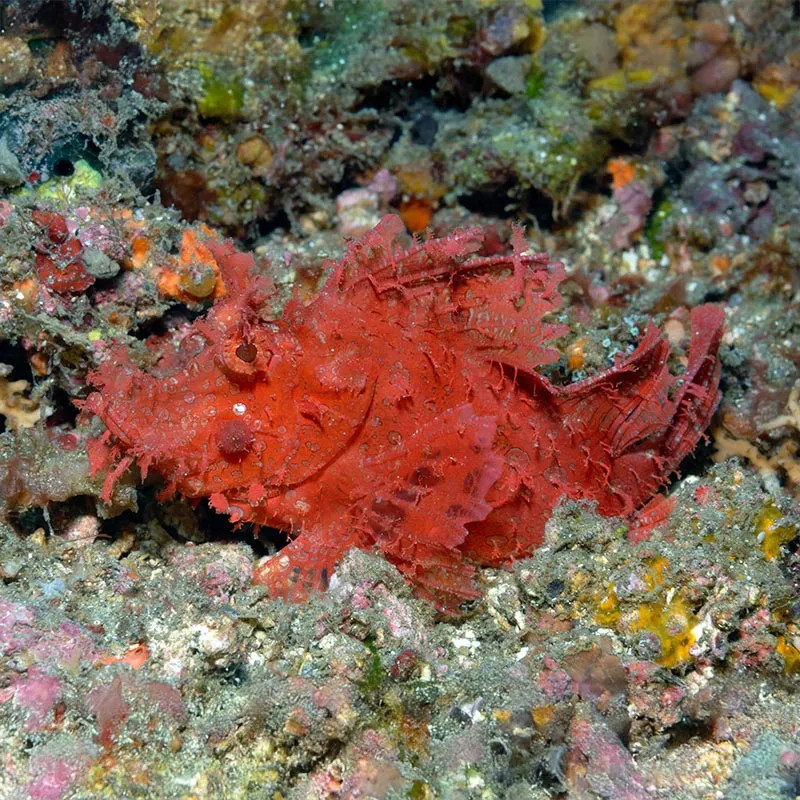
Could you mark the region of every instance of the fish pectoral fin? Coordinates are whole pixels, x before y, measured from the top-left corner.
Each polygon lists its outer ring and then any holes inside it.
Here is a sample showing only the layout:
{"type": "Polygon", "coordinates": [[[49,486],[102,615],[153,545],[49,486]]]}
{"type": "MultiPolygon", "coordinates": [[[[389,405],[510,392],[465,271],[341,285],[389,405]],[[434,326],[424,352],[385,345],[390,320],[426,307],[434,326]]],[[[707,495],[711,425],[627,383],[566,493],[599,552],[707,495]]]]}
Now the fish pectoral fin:
{"type": "Polygon", "coordinates": [[[292,602],[304,601],[312,593],[326,590],[331,577],[338,563],[352,547],[366,547],[362,532],[345,521],[338,523],[331,521],[321,522],[302,532],[277,553],[257,566],[254,572],[254,583],[266,586],[271,597],[282,598],[292,602]]]}

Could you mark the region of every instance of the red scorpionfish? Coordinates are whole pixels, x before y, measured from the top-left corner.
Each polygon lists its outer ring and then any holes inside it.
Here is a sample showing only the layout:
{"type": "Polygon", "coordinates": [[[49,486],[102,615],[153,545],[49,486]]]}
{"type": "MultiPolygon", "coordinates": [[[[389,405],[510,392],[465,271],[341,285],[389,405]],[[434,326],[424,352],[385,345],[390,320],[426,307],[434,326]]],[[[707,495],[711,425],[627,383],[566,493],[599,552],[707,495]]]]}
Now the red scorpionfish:
{"type": "Polygon", "coordinates": [[[720,366],[717,357],[724,313],[710,304],[693,309],[687,367],[678,378],[668,371],[669,343],[651,322],[635,350],[601,374],[564,386],[554,385],[536,369],[559,357],[547,342],[566,333],[566,326],[542,321],[562,304],[557,285],[565,278],[563,266],[542,254],[528,255],[521,230],[514,231],[510,256],[478,257],[482,233],[471,229],[402,249],[396,242],[404,228],[398,217],[388,215],[335,265],[322,291],[309,303],[292,298],[278,318],[264,318],[265,283],[252,275],[254,259],[223,243],[208,241],[228,293],[192,325],[178,346],[150,373],[136,368],[119,344],[91,378],[95,389],[84,406],[103,420],[108,430],[89,444],[92,468],[106,471],[106,497],[119,475],[135,461],[143,474],[154,470],[166,483],[166,491],[197,501],[203,498],[233,521],[276,527],[292,536],[288,545],[256,570],[255,579],[275,595],[297,600],[326,584],[339,559],[352,547],[379,549],[423,595],[447,610],[478,594],[473,581],[475,565],[501,565],[530,554],[542,542],[546,520],[562,498],[591,501],[602,515],[629,515],[650,501],[700,439],[718,402],[720,366]]]}

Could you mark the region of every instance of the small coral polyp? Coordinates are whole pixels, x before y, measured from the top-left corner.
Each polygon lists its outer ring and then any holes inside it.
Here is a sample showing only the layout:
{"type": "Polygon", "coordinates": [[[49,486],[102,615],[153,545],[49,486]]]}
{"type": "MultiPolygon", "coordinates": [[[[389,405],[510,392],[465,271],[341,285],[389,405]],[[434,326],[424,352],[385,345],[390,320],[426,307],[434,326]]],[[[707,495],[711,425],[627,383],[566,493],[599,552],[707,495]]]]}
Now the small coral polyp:
{"type": "Polygon", "coordinates": [[[186,334],[194,346],[175,349],[155,374],[137,369],[119,345],[92,377],[95,388],[85,405],[105,422],[108,431],[89,446],[94,469],[106,471],[106,497],[120,474],[134,461],[164,478],[167,493],[177,492],[195,502],[204,499],[234,520],[272,526],[293,534],[289,546],[258,569],[255,578],[277,596],[297,600],[325,585],[340,558],[352,547],[379,549],[424,596],[446,610],[478,595],[473,579],[476,565],[501,565],[529,554],[542,543],[545,522],[562,498],[592,501],[603,515],[629,515],[653,497],[701,437],[717,404],[720,368],[717,355],[724,316],[709,304],[693,309],[687,367],[679,379],[668,372],[669,342],[651,323],[635,350],[602,374],[565,386],[556,386],[536,369],[559,358],[549,342],[567,329],[544,318],[562,305],[558,287],[565,269],[544,254],[529,254],[522,232],[516,229],[508,256],[481,257],[482,233],[474,228],[403,248],[397,243],[404,224],[390,215],[360,241],[351,244],[320,293],[309,304],[293,298],[277,319],[265,316],[270,287],[255,274],[254,259],[212,239],[207,242],[226,289],[205,318],[195,321],[186,334]]]}
{"type": "Polygon", "coordinates": [[[81,259],[83,247],[77,238],[69,234],[66,221],[62,215],[54,212],[39,210],[33,210],[30,218],[41,230],[44,234],[36,244],[37,255],[35,262],[35,269],[40,280],[47,289],[57,293],[73,294],[84,291],[94,283],[95,279],[86,269],[81,259]]]}

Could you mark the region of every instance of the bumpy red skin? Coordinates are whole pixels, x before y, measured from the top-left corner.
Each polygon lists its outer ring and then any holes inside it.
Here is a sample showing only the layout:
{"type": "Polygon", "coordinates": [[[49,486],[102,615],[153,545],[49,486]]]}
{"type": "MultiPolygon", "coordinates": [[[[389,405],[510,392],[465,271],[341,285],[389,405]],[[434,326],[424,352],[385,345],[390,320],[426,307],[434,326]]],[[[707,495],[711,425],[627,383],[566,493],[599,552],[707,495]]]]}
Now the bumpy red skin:
{"type": "Polygon", "coordinates": [[[712,305],[693,309],[687,371],[677,379],[667,371],[668,343],[651,323],[635,351],[603,374],[566,386],[554,386],[535,369],[558,358],[547,343],[566,327],[541,321],[559,306],[563,267],[543,255],[526,255],[522,234],[515,233],[512,256],[478,258],[482,233],[473,229],[401,250],[394,243],[403,226],[397,217],[385,217],[376,229],[350,248],[318,297],[306,306],[294,299],[276,321],[259,317],[264,293],[250,275],[253,258],[209,242],[230,293],[194,324],[173,357],[150,374],[134,367],[121,346],[93,376],[94,391],[85,406],[104,420],[109,431],[90,446],[94,468],[108,470],[106,492],[131,461],[160,473],[171,490],[195,500],[204,498],[234,521],[250,521],[288,531],[295,537],[283,551],[258,570],[256,578],[275,594],[299,600],[312,588],[323,587],[339,559],[350,547],[379,548],[424,595],[448,610],[477,594],[472,579],[475,564],[502,564],[531,553],[542,541],[545,522],[562,497],[591,500],[603,515],[628,515],[651,499],[701,437],[718,402],[719,363],[716,357],[724,315],[712,305]]]}

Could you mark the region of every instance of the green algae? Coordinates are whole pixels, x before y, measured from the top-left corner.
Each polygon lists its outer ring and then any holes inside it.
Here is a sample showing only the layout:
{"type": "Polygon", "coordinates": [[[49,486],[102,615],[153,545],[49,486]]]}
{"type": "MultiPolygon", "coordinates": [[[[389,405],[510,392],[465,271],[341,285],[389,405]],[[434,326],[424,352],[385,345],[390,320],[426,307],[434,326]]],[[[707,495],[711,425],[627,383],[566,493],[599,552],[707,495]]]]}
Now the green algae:
{"type": "Polygon", "coordinates": [[[649,216],[645,225],[644,232],[644,236],[650,249],[651,256],[655,259],[659,259],[665,254],[664,233],[665,224],[673,210],[672,202],[667,199],[659,201],[649,216]]]}
{"type": "Polygon", "coordinates": [[[198,68],[202,79],[202,92],[197,101],[197,109],[201,116],[213,118],[232,118],[238,115],[244,104],[244,86],[240,78],[236,74],[226,75],[221,68],[214,68],[207,64],[203,64],[198,68]]]}

